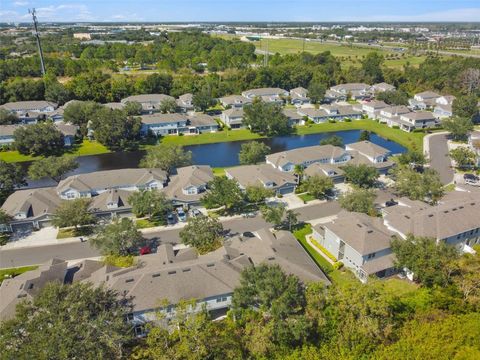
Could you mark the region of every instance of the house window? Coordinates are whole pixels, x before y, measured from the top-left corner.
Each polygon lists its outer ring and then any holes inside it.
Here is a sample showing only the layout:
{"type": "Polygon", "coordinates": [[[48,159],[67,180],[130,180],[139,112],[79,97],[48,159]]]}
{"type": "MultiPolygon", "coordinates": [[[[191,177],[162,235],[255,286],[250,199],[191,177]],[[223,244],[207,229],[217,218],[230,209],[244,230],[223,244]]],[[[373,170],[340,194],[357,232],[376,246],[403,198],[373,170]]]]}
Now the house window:
{"type": "Polygon", "coordinates": [[[374,253],[370,253],[372,254],[368,254],[367,259],[371,259],[375,257],[376,254],[374,253]]]}
{"type": "Polygon", "coordinates": [[[133,313],[128,313],[126,316],[127,321],[131,321],[135,318],[134,317],[133,313]]]}

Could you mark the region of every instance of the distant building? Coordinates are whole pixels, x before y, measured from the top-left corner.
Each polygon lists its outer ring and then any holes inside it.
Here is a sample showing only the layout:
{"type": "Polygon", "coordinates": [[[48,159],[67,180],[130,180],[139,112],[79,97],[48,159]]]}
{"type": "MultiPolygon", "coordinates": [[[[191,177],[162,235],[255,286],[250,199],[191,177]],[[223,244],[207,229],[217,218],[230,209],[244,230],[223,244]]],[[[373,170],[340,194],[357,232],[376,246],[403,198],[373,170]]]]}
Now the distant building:
{"type": "Polygon", "coordinates": [[[233,129],[237,129],[245,126],[243,124],[243,119],[244,113],[243,109],[238,107],[233,107],[229,109],[224,111],[221,116],[221,120],[230,128],[233,129]]]}
{"type": "Polygon", "coordinates": [[[137,102],[141,104],[144,113],[153,113],[159,111],[160,105],[163,101],[168,100],[175,101],[175,99],[171,96],[163,94],[144,94],[138,95],[130,96],[121,100],[121,103],[125,104],[127,102],[137,102]]]}
{"type": "Polygon", "coordinates": [[[283,103],[285,98],[289,96],[289,92],[283,89],[277,88],[260,88],[256,89],[252,89],[242,92],[242,96],[248,99],[253,101],[255,98],[259,98],[263,101],[268,103],[273,102],[279,103],[283,103]]]}
{"type": "Polygon", "coordinates": [[[292,104],[297,105],[301,105],[310,103],[310,99],[308,96],[308,90],[302,87],[299,87],[292,89],[289,91],[290,101],[292,104]]]}
{"type": "Polygon", "coordinates": [[[74,39],[87,40],[91,40],[91,34],[89,33],[74,33],[73,36],[74,39]]]}
{"type": "Polygon", "coordinates": [[[436,102],[437,99],[441,97],[442,96],[432,91],[426,91],[419,93],[415,94],[413,99],[409,99],[409,103],[410,107],[414,110],[422,110],[431,109],[435,106],[436,102]]]}

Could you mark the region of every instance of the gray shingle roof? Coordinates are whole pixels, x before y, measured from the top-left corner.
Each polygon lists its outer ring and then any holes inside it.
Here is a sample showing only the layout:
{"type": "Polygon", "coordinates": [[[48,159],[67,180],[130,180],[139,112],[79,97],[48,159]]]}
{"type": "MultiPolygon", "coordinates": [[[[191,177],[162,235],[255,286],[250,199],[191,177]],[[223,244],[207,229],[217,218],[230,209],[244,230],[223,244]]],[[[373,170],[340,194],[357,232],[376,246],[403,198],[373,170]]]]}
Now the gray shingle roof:
{"type": "Polygon", "coordinates": [[[123,103],[130,101],[135,101],[141,103],[146,103],[159,104],[163,101],[167,99],[172,100],[176,100],[171,96],[163,94],[143,94],[141,95],[136,95],[130,96],[121,100],[122,104],[123,103]]]}
{"type": "Polygon", "coordinates": [[[14,216],[19,213],[26,213],[29,219],[37,218],[48,214],[50,215],[54,213],[61,201],[56,192],[55,188],[38,188],[36,189],[17,190],[7,198],[2,207],[5,212],[11,216],[14,216]]]}
{"type": "Polygon", "coordinates": [[[360,142],[351,143],[346,145],[347,150],[354,150],[359,152],[360,154],[374,158],[380,156],[384,156],[390,153],[391,152],[387,149],[382,147],[369,141],[358,141],[360,142]]]}
{"type": "Polygon", "coordinates": [[[331,145],[314,145],[316,146],[311,146],[294,149],[268,155],[265,159],[276,166],[283,166],[289,163],[296,164],[301,164],[305,162],[318,160],[320,159],[327,158],[329,159],[341,157],[346,152],[343,148],[331,145]]]}
{"type": "Polygon", "coordinates": [[[52,102],[41,100],[37,101],[28,101],[10,102],[0,106],[0,108],[2,108],[11,111],[30,111],[40,109],[45,107],[52,106],[53,108],[57,108],[57,104],[52,102]]]}
{"type": "Polygon", "coordinates": [[[207,165],[195,165],[176,169],[178,174],[171,176],[169,184],[164,190],[165,195],[170,199],[190,202],[191,201],[197,201],[202,197],[203,193],[197,194],[191,194],[187,195],[183,193],[183,190],[190,186],[196,186],[194,187],[205,186],[209,181],[213,180],[214,176],[211,167],[207,165]]]}
{"type": "Polygon", "coordinates": [[[242,187],[246,188],[247,186],[260,184],[265,185],[269,183],[273,183],[273,190],[286,184],[296,184],[296,177],[292,174],[280,171],[267,164],[261,164],[259,165],[250,165],[238,166],[231,168],[225,170],[227,174],[234,178],[242,187]]]}
{"type": "Polygon", "coordinates": [[[188,121],[188,119],[187,115],[178,113],[169,113],[165,114],[161,113],[153,113],[155,114],[143,115],[141,117],[141,122],[144,124],[150,125],[164,123],[172,123],[177,122],[188,121]]]}

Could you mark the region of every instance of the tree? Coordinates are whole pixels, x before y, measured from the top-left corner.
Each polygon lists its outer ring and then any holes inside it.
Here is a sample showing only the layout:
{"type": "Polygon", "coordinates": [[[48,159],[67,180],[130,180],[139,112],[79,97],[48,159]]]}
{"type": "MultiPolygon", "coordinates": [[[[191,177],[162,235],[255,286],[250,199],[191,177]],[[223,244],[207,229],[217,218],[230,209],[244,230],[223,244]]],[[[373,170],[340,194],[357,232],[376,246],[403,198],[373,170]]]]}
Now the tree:
{"type": "Polygon", "coordinates": [[[406,153],[402,153],[399,157],[398,155],[398,161],[400,165],[405,165],[422,166],[426,164],[426,159],[424,155],[419,151],[407,151],[406,153]]]}
{"type": "Polygon", "coordinates": [[[15,148],[22,154],[28,155],[31,154],[35,156],[44,155],[50,155],[57,154],[63,151],[64,147],[64,136],[52,123],[47,122],[45,123],[39,123],[17,128],[14,132],[14,136],[15,148]]]}
{"type": "Polygon", "coordinates": [[[17,115],[5,109],[0,109],[0,125],[7,125],[16,124],[20,121],[17,115]]]}
{"type": "Polygon", "coordinates": [[[312,102],[312,103],[316,104],[317,103],[321,103],[324,99],[327,88],[325,84],[317,82],[311,82],[308,88],[308,95],[312,102]]]}
{"type": "Polygon", "coordinates": [[[112,110],[107,108],[103,108],[96,112],[92,121],[91,127],[94,132],[95,139],[108,148],[112,150],[121,150],[130,149],[136,147],[140,135],[141,121],[140,117],[127,116],[124,111],[116,109],[112,110]]]}
{"type": "Polygon", "coordinates": [[[126,350],[126,344],[133,339],[130,325],[125,322],[125,315],[130,312],[129,303],[120,299],[115,291],[101,287],[95,287],[88,283],[76,282],[70,285],[64,285],[57,282],[48,282],[40,292],[30,301],[21,302],[16,309],[15,316],[10,320],[3,322],[0,328],[0,348],[5,359],[59,359],[66,360],[80,357],[92,359],[118,359],[124,357],[126,350]],[[81,333],[81,341],[78,340],[81,333]]]}
{"type": "Polygon", "coordinates": [[[454,99],[452,105],[452,111],[454,116],[461,118],[473,119],[475,115],[477,115],[479,111],[478,106],[478,101],[476,95],[470,95],[466,96],[461,96],[454,99]]]}
{"type": "Polygon", "coordinates": [[[304,172],[305,170],[304,166],[300,164],[296,164],[294,167],[294,173],[297,177],[299,183],[301,182],[304,176],[304,172]]]}
{"type": "Polygon", "coordinates": [[[171,144],[167,143],[165,144],[160,144],[154,147],[147,149],[145,157],[140,161],[140,166],[147,168],[159,168],[168,172],[169,173],[176,168],[190,165],[192,162],[192,155],[191,151],[185,151],[181,145],[171,144]]]}
{"type": "Polygon", "coordinates": [[[399,90],[393,90],[391,91],[387,91],[381,92],[375,95],[376,99],[380,101],[383,101],[388,104],[394,106],[404,105],[404,106],[408,105],[408,101],[409,97],[408,94],[403,91],[399,90]]]}
{"type": "Polygon", "coordinates": [[[246,187],[245,191],[247,200],[251,203],[257,204],[265,202],[266,199],[275,195],[274,191],[271,189],[266,188],[262,185],[258,184],[260,185],[251,185],[246,187]]]}
{"type": "Polygon", "coordinates": [[[449,153],[450,157],[455,161],[457,167],[461,169],[465,169],[474,167],[476,165],[477,157],[476,153],[466,147],[461,146],[451,150],[449,153]]]}
{"type": "Polygon", "coordinates": [[[125,103],[123,109],[127,115],[128,116],[138,116],[142,114],[142,104],[136,101],[128,101],[126,102],[125,103]]]}
{"type": "Polygon", "coordinates": [[[26,185],[25,177],[25,173],[23,169],[17,164],[13,163],[7,163],[1,160],[0,161],[0,203],[4,203],[8,196],[13,193],[15,189],[21,186],[26,185]]]}
{"type": "Polygon", "coordinates": [[[292,231],[292,228],[299,223],[298,216],[299,214],[297,213],[293,210],[290,209],[285,212],[285,221],[284,219],[285,224],[289,231],[292,231]]]}
{"type": "Polygon", "coordinates": [[[215,101],[211,94],[211,92],[205,89],[203,89],[200,91],[195,93],[192,98],[192,103],[196,110],[204,112],[205,111],[210,107],[215,105],[215,101]]]}
{"type": "Polygon", "coordinates": [[[375,206],[374,202],[376,197],[374,190],[370,189],[365,189],[359,188],[345,193],[340,196],[339,199],[340,206],[347,211],[364,213],[374,217],[376,214],[375,206]]]}
{"type": "Polygon", "coordinates": [[[464,71],[461,75],[461,79],[465,89],[466,89],[467,94],[474,94],[479,89],[480,85],[480,71],[479,69],[469,68],[464,71]]]}
{"type": "Polygon", "coordinates": [[[137,93],[146,94],[169,94],[172,86],[173,79],[171,75],[165,74],[154,73],[154,74],[149,75],[145,78],[140,78],[135,85],[137,93]]]}
{"type": "Polygon", "coordinates": [[[320,141],[320,145],[331,145],[341,147],[343,147],[343,139],[340,137],[336,135],[334,135],[323,139],[320,141]]]}
{"type": "Polygon", "coordinates": [[[412,200],[429,201],[427,202],[435,203],[443,196],[444,192],[443,185],[440,180],[438,173],[432,169],[426,169],[422,174],[416,171],[407,167],[399,166],[393,170],[392,174],[395,180],[394,187],[399,196],[406,196],[412,200]]]}
{"type": "Polygon", "coordinates": [[[47,177],[51,178],[58,183],[63,177],[67,173],[79,167],[79,165],[75,157],[65,155],[58,157],[53,156],[40,159],[32,163],[28,169],[28,175],[31,179],[36,180],[41,179],[47,177]]]}
{"type": "Polygon", "coordinates": [[[410,235],[405,239],[399,239],[397,238],[392,241],[392,250],[396,257],[395,266],[398,268],[406,268],[414,273],[414,277],[425,286],[432,287],[436,285],[441,286],[446,286],[451,282],[451,278],[455,263],[459,256],[458,252],[456,248],[442,241],[437,242],[436,239],[424,237],[414,237],[410,235]]]}
{"type": "Polygon", "coordinates": [[[166,98],[166,99],[162,100],[159,106],[159,111],[162,113],[175,113],[177,109],[177,104],[174,98],[166,98]]]}
{"type": "Polygon", "coordinates": [[[224,177],[216,177],[211,181],[209,182],[207,188],[208,188],[207,193],[202,197],[202,202],[206,207],[211,208],[223,206],[228,210],[238,208],[242,204],[244,199],[244,195],[238,184],[235,180],[224,177]]]}
{"type": "Polygon", "coordinates": [[[239,153],[239,158],[240,164],[244,165],[249,164],[256,164],[260,162],[264,162],[266,156],[271,152],[271,148],[262,142],[252,141],[251,142],[247,142],[241,145],[241,149],[239,153]]]}
{"type": "Polygon", "coordinates": [[[367,188],[374,187],[379,175],[378,171],[372,166],[364,164],[354,165],[348,164],[342,167],[345,174],[346,181],[351,183],[360,187],[367,188]]]}
{"type": "Polygon", "coordinates": [[[200,216],[198,217],[190,217],[187,222],[187,224],[180,232],[180,238],[184,244],[195,247],[199,252],[200,254],[204,254],[214,250],[221,246],[223,237],[223,226],[218,220],[207,216],[200,216]]]}
{"type": "Polygon", "coordinates": [[[266,103],[262,101],[254,101],[253,104],[246,105],[244,108],[244,114],[243,123],[250,128],[252,132],[270,136],[286,134],[290,132],[290,128],[288,124],[288,119],[285,114],[284,114],[280,105],[273,103],[266,103]]]}
{"type": "Polygon", "coordinates": [[[130,218],[116,218],[112,223],[102,227],[100,227],[96,234],[90,241],[93,246],[100,250],[103,255],[126,256],[132,254],[136,249],[140,247],[144,240],[141,233],[137,229],[135,224],[130,218]]]}
{"type": "Polygon", "coordinates": [[[140,217],[148,216],[149,219],[156,218],[165,221],[167,213],[173,209],[173,206],[171,201],[167,199],[165,194],[157,191],[149,190],[142,190],[133,193],[129,196],[128,201],[132,207],[132,211],[135,216],[140,217]]]}
{"type": "Polygon", "coordinates": [[[278,265],[272,265],[260,264],[262,265],[248,267],[242,271],[239,286],[235,288],[232,300],[232,309],[236,317],[241,317],[250,310],[255,309],[260,312],[263,316],[267,317],[271,316],[276,319],[285,319],[289,316],[303,312],[305,305],[305,293],[303,285],[297,277],[292,275],[286,275],[278,265]]]}
{"type": "Polygon", "coordinates": [[[330,191],[334,188],[334,184],[331,178],[326,176],[314,175],[307,178],[302,184],[301,188],[306,191],[317,199],[321,199],[330,191]]]}
{"type": "Polygon", "coordinates": [[[65,107],[64,112],[64,121],[75,125],[79,126],[80,132],[83,136],[87,135],[87,128],[89,124],[93,121],[97,112],[102,109],[102,105],[94,102],[88,101],[90,102],[78,101],[77,100],[71,102],[65,107]]]}
{"type": "Polygon", "coordinates": [[[367,130],[362,130],[360,134],[358,142],[359,141],[370,141],[371,136],[371,132],[367,130]]]}
{"type": "Polygon", "coordinates": [[[366,56],[361,62],[362,66],[362,70],[363,70],[368,83],[377,83],[383,81],[383,76],[382,65],[384,61],[384,57],[380,53],[376,52],[369,52],[366,56]]]}
{"type": "Polygon", "coordinates": [[[442,120],[442,125],[445,129],[445,130],[449,131],[455,140],[465,140],[468,134],[473,128],[473,124],[471,118],[457,117],[447,118],[442,120]]]}
{"type": "Polygon", "coordinates": [[[271,223],[276,227],[280,226],[282,224],[285,213],[285,205],[282,203],[278,204],[272,205],[265,205],[260,208],[261,213],[264,220],[267,222],[271,223]]]}
{"type": "Polygon", "coordinates": [[[69,227],[73,226],[77,229],[81,226],[91,225],[96,223],[97,219],[93,213],[89,208],[91,203],[90,199],[78,198],[80,199],[68,200],[64,200],[55,211],[52,221],[53,225],[60,228],[65,227],[69,227]]]}
{"type": "Polygon", "coordinates": [[[46,84],[45,93],[45,100],[54,102],[60,105],[62,105],[69,101],[72,97],[71,92],[62,84],[56,80],[46,84]]]}

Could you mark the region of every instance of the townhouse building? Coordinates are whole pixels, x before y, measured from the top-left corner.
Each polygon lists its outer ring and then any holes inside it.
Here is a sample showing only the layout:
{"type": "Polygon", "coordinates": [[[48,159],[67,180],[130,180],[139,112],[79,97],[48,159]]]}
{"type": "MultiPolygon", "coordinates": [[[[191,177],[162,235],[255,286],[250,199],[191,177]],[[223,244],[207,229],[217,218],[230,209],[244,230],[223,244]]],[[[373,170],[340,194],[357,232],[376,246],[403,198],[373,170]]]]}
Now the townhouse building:
{"type": "Polygon", "coordinates": [[[142,109],[144,113],[149,114],[159,111],[160,105],[163,101],[168,100],[175,101],[175,99],[171,96],[163,94],[144,94],[140,95],[136,95],[130,96],[121,100],[121,103],[125,104],[127,102],[137,102],[142,105],[142,109]]]}
{"type": "Polygon", "coordinates": [[[283,89],[279,88],[259,88],[247,90],[242,92],[242,96],[252,101],[257,98],[258,98],[265,102],[270,103],[274,102],[275,103],[284,103],[284,99],[289,96],[289,92],[283,89]]]}
{"type": "Polygon", "coordinates": [[[450,117],[453,115],[452,106],[454,99],[455,101],[455,96],[451,95],[446,95],[440,97],[436,99],[433,112],[436,118],[439,119],[450,117]]]}
{"type": "Polygon", "coordinates": [[[223,110],[221,117],[220,116],[221,121],[231,129],[236,129],[244,127],[243,123],[243,119],[244,113],[243,108],[237,107],[233,107],[224,111],[223,110]]]}
{"type": "Polygon", "coordinates": [[[230,95],[223,97],[219,98],[219,102],[221,103],[224,108],[241,108],[245,105],[250,104],[254,101],[253,100],[249,98],[247,98],[241,95],[230,95]]]}
{"type": "Polygon", "coordinates": [[[425,92],[418,93],[414,95],[413,99],[409,99],[409,105],[412,109],[413,110],[422,110],[431,109],[435,106],[436,102],[437,99],[441,97],[442,96],[432,91],[423,91],[425,92]]]}
{"type": "Polygon", "coordinates": [[[308,90],[302,87],[296,87],[298,88],[291,89],[289,92],[290,99],[290,103],[296,105],[301,105],[310,103],[310,99],[308,96],[308,90]]]}

